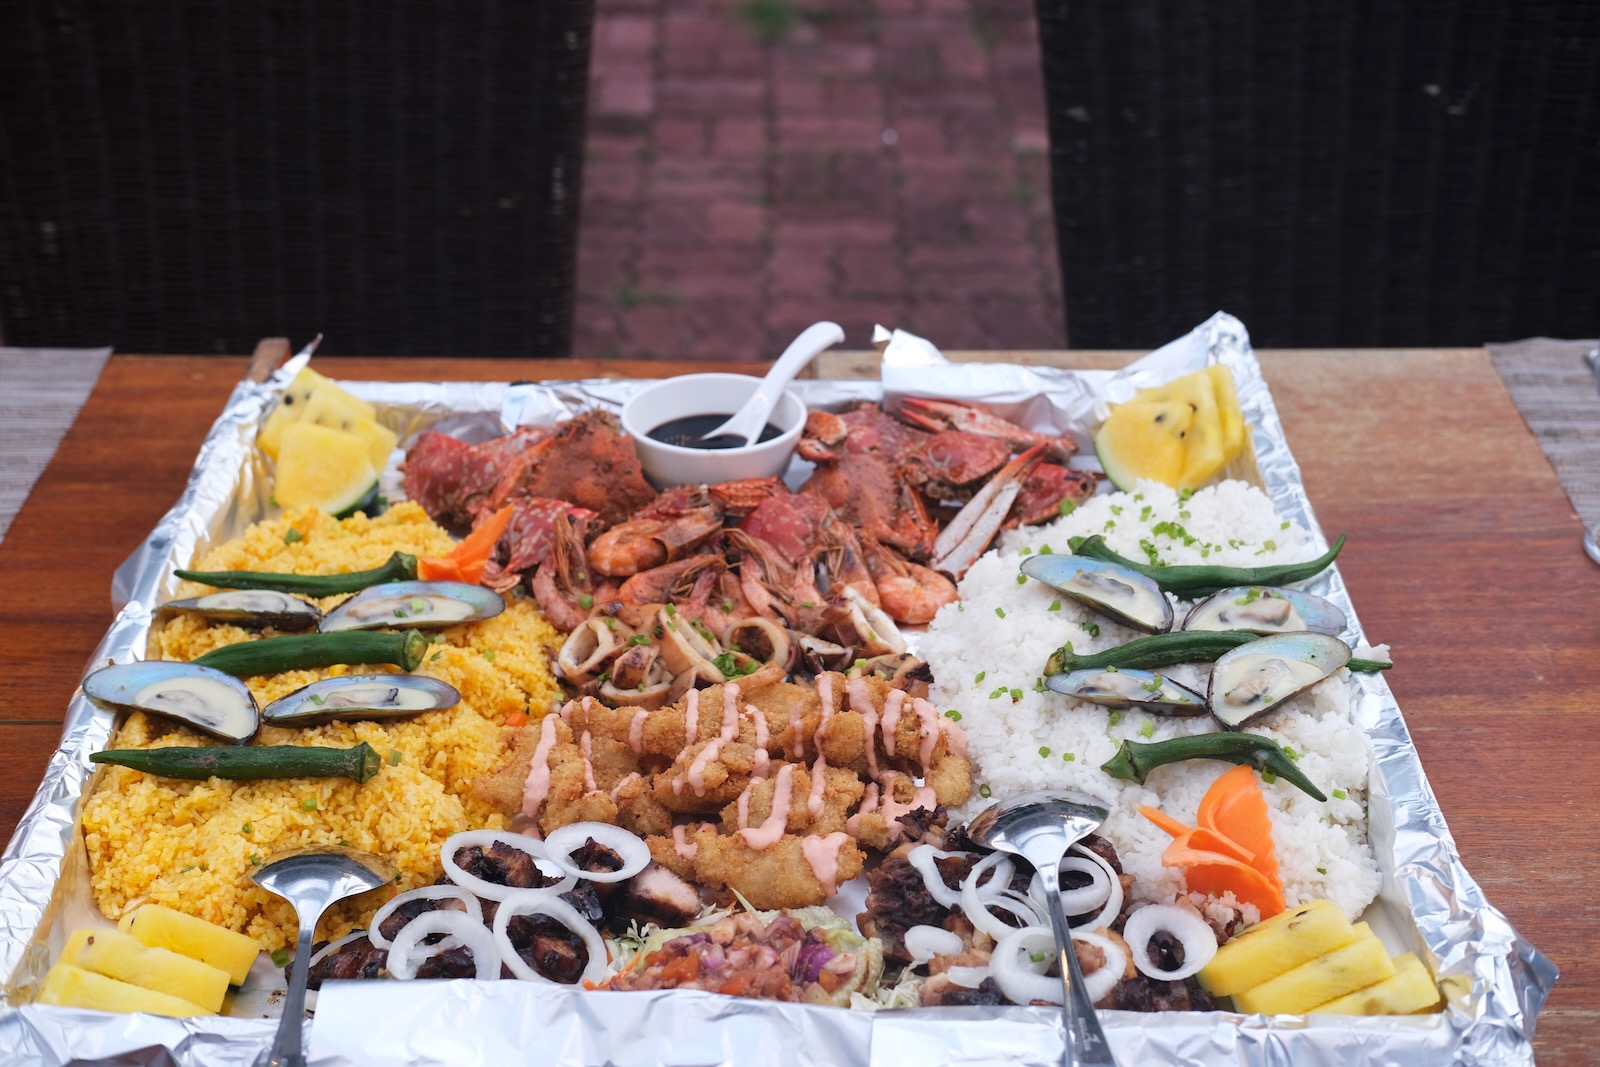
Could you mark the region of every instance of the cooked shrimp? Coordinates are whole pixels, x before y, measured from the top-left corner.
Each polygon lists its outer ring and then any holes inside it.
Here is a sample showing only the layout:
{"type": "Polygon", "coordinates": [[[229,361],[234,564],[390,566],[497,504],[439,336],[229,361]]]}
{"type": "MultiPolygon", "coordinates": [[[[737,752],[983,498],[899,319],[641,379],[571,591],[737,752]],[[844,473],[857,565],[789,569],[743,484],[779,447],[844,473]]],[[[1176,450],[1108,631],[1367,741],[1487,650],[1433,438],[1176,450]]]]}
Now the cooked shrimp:
{"type": "Polygon", "coordinates": [[[913,624],[927,623],[932,620],[940,608],[955,601],[958,595],[955,585],[943,575],[925,566],[909,561],[888,547],[871,540],[863,540],[867,568],[871,573],[881,606],[897,621],[913,624]]]}

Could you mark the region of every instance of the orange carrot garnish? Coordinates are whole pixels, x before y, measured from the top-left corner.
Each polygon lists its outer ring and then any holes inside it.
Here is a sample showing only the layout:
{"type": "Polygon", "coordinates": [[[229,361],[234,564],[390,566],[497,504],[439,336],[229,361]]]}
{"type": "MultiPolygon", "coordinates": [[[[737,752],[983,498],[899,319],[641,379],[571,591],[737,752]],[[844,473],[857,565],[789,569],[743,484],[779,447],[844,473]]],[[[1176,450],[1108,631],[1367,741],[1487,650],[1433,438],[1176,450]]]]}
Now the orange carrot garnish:
{"type": "Polygon", "coordinates": [[[1189,890],[1219,895],[1230,890],[1239,901],[1256,904],[1263,919],[1283,911],[1285,904],[1266,805],[1252,767],[1240,765],[1219,776],[1199,803],[1195,827],[1189,827],[1154,808],[1140,807],[1141,814],[1175,838],[1162,855],[1163,865],[1183,867],[1189,890]]]}
{"type": "Polygon", "coordinates": [[[458,581],[476,584],[481,581],[489,556],[510,522],[514,508],[508,503],[480,524],[449,553],[441,559],[418,559],[418,577],[424,580],[443,581],[458,581]]]}

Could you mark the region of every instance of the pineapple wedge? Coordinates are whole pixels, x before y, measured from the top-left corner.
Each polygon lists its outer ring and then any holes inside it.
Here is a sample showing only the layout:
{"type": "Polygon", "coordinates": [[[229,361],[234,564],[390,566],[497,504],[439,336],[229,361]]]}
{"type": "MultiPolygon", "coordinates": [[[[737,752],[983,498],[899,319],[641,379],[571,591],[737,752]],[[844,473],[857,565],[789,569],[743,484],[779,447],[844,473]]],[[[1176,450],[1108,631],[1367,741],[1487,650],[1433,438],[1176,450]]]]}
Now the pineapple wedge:
{"type": "Polygon", "coordinates": [[[1214,364],[1205,368],[1212,380],[1223,436],[1224,453],[1228,462],[1232,462],[1242,453],[1245,443],[1246,432],[1241,408],[1231,371],[1224,365],[1214,364]]]}
{"type": "Polygon", "coordinates": [[[81,929],[71,933],[60,958],[62,962],[141,987],[170,995],[213,1013],[221,1010],[228,988],[230,975],[216,967],[162,948],[147,947],[133,936],[113,929],[81,929]]]}
{"type": "Polygon", "coordinates": [[[1216,996],[1231,995],[1260,984],[1308,961],[1353,941],[1357,934],[1340,907],[1323,899],[1290,909],[1248,929],[1219,948],[1215,956],[1197,975],[1202,986],[1216,996]]]}
{"type": "Polygon", "coordinates": [[[1357,936],[1352,942],[1233,996],[1234,1006],[1241,1012],[1267,1014],[1299,1014],[1393,976],[1395,968],[1386,949],[1366,923],[1357,923],[1354,928],[1357,936]]]}
{"type": "Polygon", "coordinates": [[[46,973],[37,999],[39,1003],[65,1007],[82,1008],[122,1013],[143,1012],[172,1017],[185,1017],[210,1014],[206,1009],[173,996],[114,979],[65,963],[58,963],[46,973]]]}
{"type": "Polygon", "coordinates": [[[380,425],[354,404],[354,398],[338,388],[321,389],[307,401],[298,421],[322,426],[354,435],[365,443],[369,457],[375,469],[383,470],[397,441],[397,435],[386,427],[380,425]]]}
{"type": "Polygon", "coordinates": [[[302,419],[307,408],[314,397],[325,392],[357,415],[375,420],[376,410],[371,404],[353,396],[329,379],[307,367],[299,372],[287,388],[284,395],[268,417],[258,437],[258,441],[264,453],[276,459],[283,428],[302,419]]]}
{"type": "Polygon", "coordinates": [[[119,930],[134,937],[146,946],[167,949],[214,966],[227,973],[231,984],[241,984],[261,951],[260,943],[250,937],[161,905],[147,904],[124,915],[119,923],[119,930]]]}
{"type": "Polygon", "coordinates": [[[1410,1014],[1439,1009],[1441,1000],[1440,991],[1426,968],[1414,954],[1407,952],[1393,958],[1395,973],[1392,977],[1314,1008],[1310,1012],[1329,1014],[1386,1015],[1410,1014]]]}

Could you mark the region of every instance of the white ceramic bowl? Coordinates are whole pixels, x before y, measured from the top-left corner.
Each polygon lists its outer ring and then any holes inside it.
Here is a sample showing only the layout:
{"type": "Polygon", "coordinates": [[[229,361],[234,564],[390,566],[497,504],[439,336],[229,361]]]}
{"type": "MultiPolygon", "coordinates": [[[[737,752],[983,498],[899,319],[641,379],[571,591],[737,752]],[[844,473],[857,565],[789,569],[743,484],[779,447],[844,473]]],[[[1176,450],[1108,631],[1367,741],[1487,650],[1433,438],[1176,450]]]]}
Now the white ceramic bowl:
{"type": "Polygon", "coordinates": [[[665,379],[643,388],[624,404],[621,415],[622,429],[631,436],[646,477],[661,489],[683,484],[709,483],[781,475],[787,466],[803,429],[807,413],[806,406],[792,390],[785,390],[768,421],[782,432],[774,439],[745,447],[712,450],[684,447],[651,440],[647,433],[673,420],[688,416],[714,414],[729,417],[754,393],[760,378],[733,373],[702,373],[665,379]]]}

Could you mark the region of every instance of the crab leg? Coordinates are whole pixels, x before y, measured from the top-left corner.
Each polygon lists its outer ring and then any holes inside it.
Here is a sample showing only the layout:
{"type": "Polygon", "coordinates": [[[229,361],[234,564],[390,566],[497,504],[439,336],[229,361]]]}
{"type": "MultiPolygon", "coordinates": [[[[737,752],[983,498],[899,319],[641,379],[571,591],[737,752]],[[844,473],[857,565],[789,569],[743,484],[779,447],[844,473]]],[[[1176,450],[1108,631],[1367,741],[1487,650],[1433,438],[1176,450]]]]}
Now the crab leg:
{"type": "Polygon", "coordinates": [[[1024,482],[1043,457],[1046,447],[1040,443],[1022,453],[995,474],[956,515],[935,540],[930,566],[959,578],[985,550],[1006,517],[1024,482]]]}
{"type": "Polygon", "coordinates": [[[1020,450],[1042,444],[1048,450],[1050,459],[1065,462],[1076,449],[1075,442],[1067,435],[1054,437],[1029,431],[1006,420],[963,403],[919,397],[906,397],[901,400],[899,414],[903,420],[926,430],[957,430],[1002,440],[1011,448],[1020,450]]]}

